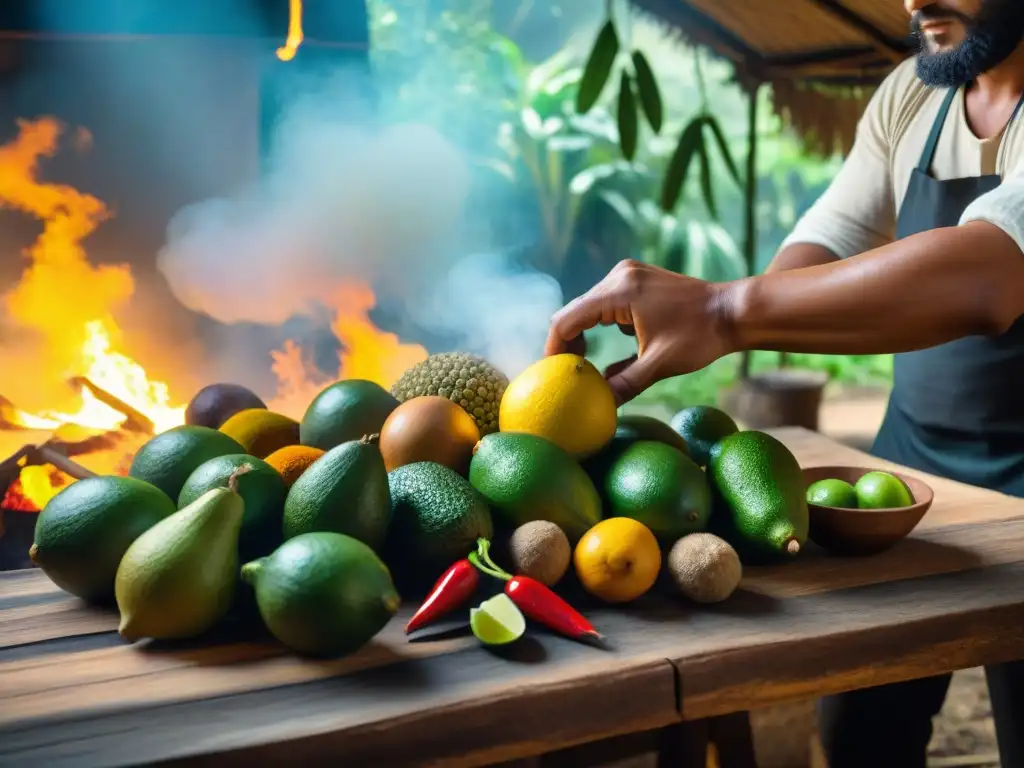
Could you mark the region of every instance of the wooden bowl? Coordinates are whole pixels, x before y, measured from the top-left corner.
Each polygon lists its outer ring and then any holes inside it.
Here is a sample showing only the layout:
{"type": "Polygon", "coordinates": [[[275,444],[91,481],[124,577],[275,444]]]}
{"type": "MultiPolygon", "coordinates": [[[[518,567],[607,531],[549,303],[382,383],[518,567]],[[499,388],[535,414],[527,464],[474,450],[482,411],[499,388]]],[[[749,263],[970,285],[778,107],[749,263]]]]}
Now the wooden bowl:
{"type": "Polygon", "coordinates": [[[885,551],[909,534],[921,520],[933,502],[934,494],[929,486],[917,478],[887,469],[850,466],[817,466],[802,469],[806,488],[821,479],[839,479],[854,485],[864,475],[873,471],[884,471],[901,479],[909,489],[914,503],[906,507],[874,509],[857,509],[829,507],[808,503],[810,528],[809,538],[823,548],[835,554],[864,556],[885,551]]]}

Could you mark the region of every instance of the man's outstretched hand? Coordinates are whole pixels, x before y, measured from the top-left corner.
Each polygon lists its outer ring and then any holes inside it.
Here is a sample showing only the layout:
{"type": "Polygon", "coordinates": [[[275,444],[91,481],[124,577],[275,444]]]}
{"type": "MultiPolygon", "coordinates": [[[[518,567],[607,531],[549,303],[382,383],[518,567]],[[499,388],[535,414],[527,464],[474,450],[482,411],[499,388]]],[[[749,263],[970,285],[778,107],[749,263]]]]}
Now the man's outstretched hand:
{"type": "Polygon", "coordinates": [[[597,285],[565,306],[553,318],[545,350],[546,356],[571,351],[584,331],[599,325],[616,324],[633,329],[638,343],[638,355],[609,366],[606,376],[620,404],[629,401],[656,382],[669,377],[698,370],[735,349],[731,339],[731,301],[723,284],[706,282],[634,261],[622,261],[597,285]]]}

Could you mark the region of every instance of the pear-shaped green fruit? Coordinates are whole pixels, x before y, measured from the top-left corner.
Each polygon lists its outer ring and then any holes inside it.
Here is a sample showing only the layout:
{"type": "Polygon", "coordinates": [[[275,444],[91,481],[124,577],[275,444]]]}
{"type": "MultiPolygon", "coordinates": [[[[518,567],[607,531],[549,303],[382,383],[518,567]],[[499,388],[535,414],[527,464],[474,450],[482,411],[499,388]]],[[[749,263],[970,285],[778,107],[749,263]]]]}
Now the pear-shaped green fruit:
{"type": "Polygon", "coordinates": [[[314,462],[298,479],[289,490],[285,501],[283,517],[283,535],[285,539],[309,532],[333,532],[353,536],[378,552],[386,539],[392,516],[388,476],[375,434],[358,440],[348,441],[330,450],[314,462]]]}
{"type": "Polygon", "coordinates": [[[268,556],[245,564],[241,570],[242,580],[254,587],[260,613],[266,626],[279,641],[297,652],[318,656],[339,655],[354,652],[364,645],[384,627],[397,610],[400,600],[387,567],[370,547],[353,537],[333,532],[314,532],[300,535],[290,539],[268,556]]]}
{"type": "Polygon", "coordinates": [[[236,470],[225,487],[211,489],[190,504],[150,528],[132,543],[122,559],[115,576],[115,596],[121,617],[119,633],[131,642],[141,638],[172,639],[195,637],[208,630],[228,612],[234,598],[238,576],[238,541],[244,513],[244,502],[237,490],[237,476],[247,471],[247,465],[236,470]]]}

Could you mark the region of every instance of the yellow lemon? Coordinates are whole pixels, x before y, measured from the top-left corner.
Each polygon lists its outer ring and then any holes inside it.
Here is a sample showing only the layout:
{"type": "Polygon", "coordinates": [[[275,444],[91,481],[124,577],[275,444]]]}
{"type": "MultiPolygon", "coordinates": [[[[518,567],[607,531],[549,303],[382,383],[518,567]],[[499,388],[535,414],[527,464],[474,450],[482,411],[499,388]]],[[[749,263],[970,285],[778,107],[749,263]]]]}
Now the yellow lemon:
{"type": "Polygon", "coordinates": [[[656,536],[645,525],[631,518],[617,517],[603,520],[591,528],[579,541],[574,552],[573,561],[579,581],[587,591],[607,602],[620,603],[634,600],[645,594],[654,584],[661,569],[662,555],[656,536]]]}
{"type": "Polygon", "coordinates": [[[613,392],[604,377],[591,363],[581,356],[566,353],[547,357],[532,364],[510,382],[502,398],[499,409],[499,431],[528,433],[549,439],[577,458],[589,456],[603,448],[614,436],[617,424],[617,408],[613,392]]]}

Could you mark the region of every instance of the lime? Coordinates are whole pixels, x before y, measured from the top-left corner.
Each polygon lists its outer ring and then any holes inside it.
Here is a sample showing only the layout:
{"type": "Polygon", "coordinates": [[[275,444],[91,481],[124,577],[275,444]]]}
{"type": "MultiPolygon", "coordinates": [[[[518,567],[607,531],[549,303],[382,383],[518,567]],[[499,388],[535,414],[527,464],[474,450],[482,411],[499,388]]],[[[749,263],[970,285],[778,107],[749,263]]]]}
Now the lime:
{"type": "Polygon", "coordinates": [[[901,480],[892,474],[881,471],[874,471],[866,474],[859,479],[855,487],[860,507],[867,509],[878,509],[910,506],[913,502],[913,498],[909,490],[901,480]]]}
{"type": "Polygon", "coordinates": [[[502,645],[515,641],[525,633],[526,625],[524,617],[518,608],[506,594],[501,593],[480,604],[478,608],[470,609],[470,622],[473,633],[483,643],[489,645],[502,645]]]}
{"type": "Polygon", "coordinates": [[[807,490],[807,502],[813,504],[821,506],[847,508],[857,508],[859,504],[855,488],[850,484],[842,480],[836,479],[824,479],[811,484],[807,490]]]}

